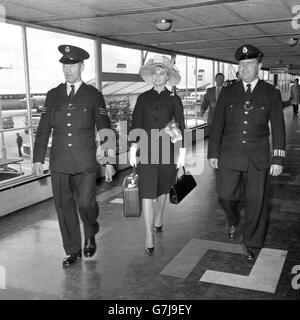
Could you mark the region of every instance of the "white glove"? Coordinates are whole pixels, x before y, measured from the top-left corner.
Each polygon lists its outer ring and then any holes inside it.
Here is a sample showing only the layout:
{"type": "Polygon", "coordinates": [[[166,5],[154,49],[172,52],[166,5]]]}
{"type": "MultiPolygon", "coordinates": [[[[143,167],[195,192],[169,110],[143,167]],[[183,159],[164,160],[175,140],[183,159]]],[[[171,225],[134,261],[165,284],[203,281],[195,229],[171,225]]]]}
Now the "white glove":
{"type": "Polygon", "coordinates": [[[40,162],[36,162],[34,163],[33,164],[32,170],[33,174],[34,174],[39,177],[40,176],[44,175],[43,174],[43,164],[40,162]]]}
{"type": "Polygon", "coordinates": [[[135,167],[136,167],[137,163],[136,156],[137,146],[136,144],[132,144],[130,148],[129,155],[129,160],[130,166],[135,167]]]}
{"type": "Polygon", "coordinates": [[[116,172],[113,166],[109,164],[106,164],[105,171],[105,182],[110,182],[114,179],[112,178],[113,176],[116,172]]]}
{"type": "Polygon", "coordinates": [[[179,155],[177,163],[177,168],[184,166],[185,166],[185,160],[186,152],[186,148],[180,148],[179,151],[179,155]]]}

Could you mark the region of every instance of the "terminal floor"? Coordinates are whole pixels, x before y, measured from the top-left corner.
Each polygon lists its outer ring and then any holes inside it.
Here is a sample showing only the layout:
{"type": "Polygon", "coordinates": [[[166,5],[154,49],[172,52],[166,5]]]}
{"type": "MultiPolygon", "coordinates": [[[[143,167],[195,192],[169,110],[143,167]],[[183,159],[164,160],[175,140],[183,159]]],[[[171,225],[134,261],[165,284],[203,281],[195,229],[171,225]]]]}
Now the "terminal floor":
{"type": "MultiPolygon", "coordinates": [[[[200,143],[197,150],[204,166],[201,174],[194,174],[199,186],[179,205],[167,204],[165,215],[163,232],[155,235],[155,252],[153,256],[146,255],[144,251],[144,226],[142,218],[127,218],[123,217],[121,186],[123,178],[131,171],[119,172],[111,184],[100,181],[97,192],[100,208],[99,222],[101,227],[96,239],[98,247],[97,255],[89,260],[83,259],[67,269],[62,269],[62,260],[65,256],[62,246],[53,200],[51,199],[23,209],[0,219],[0,282],[0,299],[48,299],[161,300],[211,300],[228,299],[233,300],[300,299],[300,160],[300,117],[293,117],[292,108],[288,107],[284,109],[287,131],[287,159],[283,176],[271,178],[269,200],[270,220],[264,248],[261,252],[256,262],[246,260],[241,251],[241,235],[235,243],[228,240],[226,234],[226,221],[225,216],[217,201],[214,171],[207,166],[206,157],[207,141],[200,143]]],[[[241,214],[243,218],[243,209],[241,205],[241,214]]]]}

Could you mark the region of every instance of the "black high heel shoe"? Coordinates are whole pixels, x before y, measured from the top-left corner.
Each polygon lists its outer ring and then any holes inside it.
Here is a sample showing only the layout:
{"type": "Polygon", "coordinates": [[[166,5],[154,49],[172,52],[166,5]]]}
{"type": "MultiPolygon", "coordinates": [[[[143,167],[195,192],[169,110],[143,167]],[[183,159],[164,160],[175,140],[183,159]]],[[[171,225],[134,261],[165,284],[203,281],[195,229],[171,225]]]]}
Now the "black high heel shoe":
{"type": "Polygon", "coordinates": [[[154,253],[154,247],[149,247],[151,248],[145,248],[145,253],[149,255],[153,255],[154,253]]]}
{"type": "Polygon", "coordinates": [[[152,226],[154,227],[154,231],[158,233],[162,232],[163,230],[163,225],[159,226],[152,226]]]}

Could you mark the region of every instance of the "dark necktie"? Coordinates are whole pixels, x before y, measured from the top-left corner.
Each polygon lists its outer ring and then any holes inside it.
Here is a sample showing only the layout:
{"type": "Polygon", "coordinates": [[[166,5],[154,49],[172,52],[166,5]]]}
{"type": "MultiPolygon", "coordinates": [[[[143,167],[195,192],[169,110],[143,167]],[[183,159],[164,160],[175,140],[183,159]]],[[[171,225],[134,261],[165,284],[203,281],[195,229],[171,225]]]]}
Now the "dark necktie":
{"type": "Polygon", "coordinates": [[[71,101],[73,98],[75,94],[75,86],[73,85],[71,85],[71,90],[68,97],[69,97],[69,101],[71,101]]]}
{"type": "Polygon", "coordinates": [[[247,84],[247,88],[248,87],[246,92],[245,99],[246,101],[250,101],[251,93],[251,84],[247,84]]]}

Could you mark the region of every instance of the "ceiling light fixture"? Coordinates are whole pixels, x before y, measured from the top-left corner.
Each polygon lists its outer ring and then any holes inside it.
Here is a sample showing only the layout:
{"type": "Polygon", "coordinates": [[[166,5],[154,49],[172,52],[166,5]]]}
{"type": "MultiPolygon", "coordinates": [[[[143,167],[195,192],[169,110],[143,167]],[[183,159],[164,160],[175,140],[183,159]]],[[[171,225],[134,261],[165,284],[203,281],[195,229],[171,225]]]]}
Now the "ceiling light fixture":
{"type": "Polygon", "coordinates": [[[286,41],[287,45],[291,46],[292,47],[296,45],[297,45],[298,41],[298,38],[294,38],[292,37],[290,38],[286,41]]]}
{"type": "Polygon", "coordinates": [[[166,31],[170,30],[172,26],[173,20],[169,19],[160,19],[162,20],[157,20],[155,23],[157,30],[162,31],[166,31]]]}

